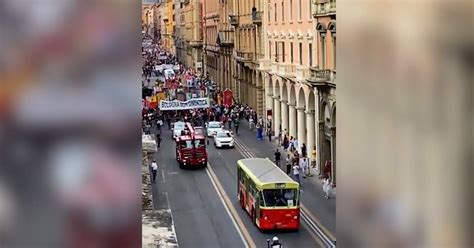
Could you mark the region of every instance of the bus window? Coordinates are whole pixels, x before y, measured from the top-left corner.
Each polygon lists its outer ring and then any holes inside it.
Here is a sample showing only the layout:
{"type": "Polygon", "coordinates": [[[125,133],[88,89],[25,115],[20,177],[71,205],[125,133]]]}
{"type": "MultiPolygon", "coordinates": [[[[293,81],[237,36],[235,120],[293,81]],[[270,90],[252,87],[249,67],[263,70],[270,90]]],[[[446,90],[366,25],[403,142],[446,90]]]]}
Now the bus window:
{"type": "Polygon", "coordinates": [[[264,202],[265,200],[266,207],[271,207],[286,206],[290,207],[297,206],[297,190],[295,189],[266,189],[268,190],[263,190],[264,202]]]}

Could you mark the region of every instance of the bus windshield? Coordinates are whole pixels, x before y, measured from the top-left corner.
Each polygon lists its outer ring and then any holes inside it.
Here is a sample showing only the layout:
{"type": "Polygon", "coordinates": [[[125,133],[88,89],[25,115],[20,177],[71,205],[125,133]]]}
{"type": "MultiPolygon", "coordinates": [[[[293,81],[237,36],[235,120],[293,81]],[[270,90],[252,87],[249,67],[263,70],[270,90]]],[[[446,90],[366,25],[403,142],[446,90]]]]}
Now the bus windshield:
{"type": "Polygon", "coordinates": [[[292,207],[297,205],[297,190],[295,189],[265,189],[267,190],[263,190],[263,193],[264,203],[266,207],[282,207],[286,206],[288,207],[292,207]]]}
{"type": "Polygon", "coordinates": [[[195,146],[196,148],[205,147],[205,140],[203,139],[196,139],[195,142],[195,146]]]}
{"type": "Polygon", "coordinates": [[[193,148],[192,140],[184,140],[186,141],[182,141],[180,142],[182,150],[183,149],[188,149],[193,148]]]}

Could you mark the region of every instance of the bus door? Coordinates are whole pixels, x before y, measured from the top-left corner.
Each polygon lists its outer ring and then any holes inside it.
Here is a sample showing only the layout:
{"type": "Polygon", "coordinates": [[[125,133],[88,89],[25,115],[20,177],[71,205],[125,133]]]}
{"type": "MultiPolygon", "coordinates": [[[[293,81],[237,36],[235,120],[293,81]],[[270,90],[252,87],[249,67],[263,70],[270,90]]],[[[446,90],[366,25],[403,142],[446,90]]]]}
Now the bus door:
{"type": "Polygon", "coordinates": [[[261,216],[260,215],[260,207],[262,203],[263,200],[261,196],[261,191],[257,190],[255,190],[255,207],[256,215],[256,219],[259,220],[261,216]]]}

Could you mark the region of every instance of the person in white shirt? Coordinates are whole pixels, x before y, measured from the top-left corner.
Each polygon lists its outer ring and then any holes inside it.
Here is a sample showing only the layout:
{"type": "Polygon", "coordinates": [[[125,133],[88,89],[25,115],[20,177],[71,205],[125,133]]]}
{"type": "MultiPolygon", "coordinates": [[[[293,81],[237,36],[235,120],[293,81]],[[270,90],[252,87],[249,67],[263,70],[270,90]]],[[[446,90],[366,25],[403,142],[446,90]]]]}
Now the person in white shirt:
{"type": "Polygon", "coordinates": [[[158,168],[158,166],[155,160],[153,160],[151,164],[152,174],[153,178],[152,179],[154,184],[156,181],[156,176],[158,168]]]}
{"type": "Polygon", "coordinates": [[[306,157],[302,157],[300,160],[300,165],[302,169],[303,174],[303,178],[307,178],[306,177],[309,173],[308,162],[306,157]]]}
{"type": "Polygon", "coordinates": [[[293,167],[293,174],[297,182],[300,183],[299,172],[300,174],[300,168],[298,164],[295,164],[293,167]]]}

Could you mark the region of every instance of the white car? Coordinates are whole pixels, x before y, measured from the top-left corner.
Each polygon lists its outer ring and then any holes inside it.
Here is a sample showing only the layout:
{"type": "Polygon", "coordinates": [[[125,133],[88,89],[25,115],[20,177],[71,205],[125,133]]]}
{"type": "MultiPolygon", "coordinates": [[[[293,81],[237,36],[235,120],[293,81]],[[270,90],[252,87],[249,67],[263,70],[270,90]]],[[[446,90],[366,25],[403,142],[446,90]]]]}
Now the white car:
{"type": "Polygon", "coordinates": [[[175,76],[175,71],[172,69],[165,69],[164,71],[164,75],[165,79],[173,79],[175,76]]]}
{"type": "Polygon", "coordinates": [[[214,144],[216,148],[221,148],[225,146],[230,147],[234,147],[234,140],[233,136],[231,132],[227,130],[221,130],[223,131],[218,131],[217,133],[214,137],[214,144]]]}
{"type": "Polygon", "coordinates": [[[217,134],[217,132],[222,131],[223,129],[223,127],[221,123],[217,121],[212,121],[207,124],[207,136],[210,137],[211,137],[217,134]]]}
{"type": "Polygon", "coordinates": [[[173,126],[173,139],[175,139],[179,137],[180,135],[181,137],[181,133],[185,128],[185,122],[175,122],[173,126]]]}

